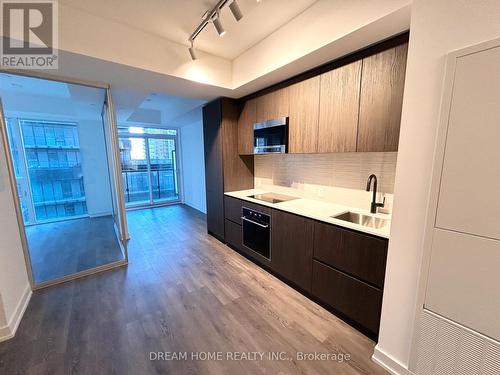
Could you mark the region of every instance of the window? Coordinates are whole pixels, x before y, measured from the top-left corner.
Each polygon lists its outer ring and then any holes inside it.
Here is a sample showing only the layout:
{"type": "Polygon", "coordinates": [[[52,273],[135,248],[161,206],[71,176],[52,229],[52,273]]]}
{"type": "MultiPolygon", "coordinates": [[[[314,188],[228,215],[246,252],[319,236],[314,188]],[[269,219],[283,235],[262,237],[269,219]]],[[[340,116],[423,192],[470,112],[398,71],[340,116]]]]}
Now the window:
{"type": "Polygon", "coordinates": [[[119,144],[125,200],[128,206],[135,205],[150,205],[180,200],[179,194],[176,153],[177,139],[177,129],[171,129],[132,127],[123,127],[119,128],[119,144]]]}
{"type": "Polygon", "coordinates": [[[118,131],[119,135],[136,134],[141,134],[160,135],[164,135],[177,136],[177,130],[175,129],[156,128],[144,127],[140,127],[128,126],[130,127],[119,126],[118,131]]]}
{"type": "Polygon", "coordinates": [[[77,123],[68,123],[33,120],[15,119],[9,118],[8,122],[9,134],[14,165],[24,219],[26,224],[70,217],[85,215],[87,211],[80,156],[77,123]]]}

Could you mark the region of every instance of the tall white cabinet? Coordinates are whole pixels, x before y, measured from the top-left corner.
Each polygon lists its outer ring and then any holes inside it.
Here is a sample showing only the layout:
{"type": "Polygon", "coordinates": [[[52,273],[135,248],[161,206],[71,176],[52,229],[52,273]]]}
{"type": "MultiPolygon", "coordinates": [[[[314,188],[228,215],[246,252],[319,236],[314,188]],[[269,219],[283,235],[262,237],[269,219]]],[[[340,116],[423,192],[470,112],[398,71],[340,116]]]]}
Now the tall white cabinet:
{"type": "Polygon", "coordinates": [[[427,238],[428,272],[420,330],[420,345],[417,369],[419,374],[500,374],[500,40],[451,54],[448,63],[440,129],[437,147],[427,238]]]}

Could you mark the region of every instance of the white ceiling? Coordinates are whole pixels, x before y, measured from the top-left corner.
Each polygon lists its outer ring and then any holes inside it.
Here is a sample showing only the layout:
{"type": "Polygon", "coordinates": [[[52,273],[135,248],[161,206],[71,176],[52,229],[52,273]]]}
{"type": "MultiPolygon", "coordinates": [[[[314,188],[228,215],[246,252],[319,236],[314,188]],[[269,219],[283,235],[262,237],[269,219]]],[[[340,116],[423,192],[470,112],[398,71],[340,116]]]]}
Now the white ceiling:
{"type": "Polygon", "coordinates": [[[15,112],[28,116],[40,113],[55,116],[72,117],[85,119],[100,118],[102,107],[104,102],[105,90],[83,86],[68,84],[60,82],[27,77],[4,73],[0,73],[0,96],[2,100],[3,106],[7,114],[15,112]]]}
{"type": "MultiPolygon", "coordinates": [[[[5,111],[8,115],[17,114],[27,116],[49,116],[48,119],[52,119],[58,116],[66,118],[83,119],[100,119],[105,93],[102,89],[10,74],[0,73],[0,93],[5,111]]],[[[200,107],[207,101],[201,99],[189,98],[159,93],[153,93],[149,94],[138,90],[118,89],[113,91],[113,98],[117,115],[117,119],[120,124],[136,124],[160,126],[172,126],[179,127],[201,119],[200,107]]]]}
{"type": "MultiPolygon", "coordinates": [[[[188,38],[201,21],[202,15],[216,4],[218,0],[103,0],[59,0],[59,2],[95,15],[116,21],[175,42],[187,45],[188,38]]],[[[316,2],[318,0],[237,0],[244,17],[237,23],[226,5],[221,14],[221,21],[227,32],[223,37],[219,37],[212,25],[208,25],[196,39],[195,48],[211,54],[232,60],[251,47],[275,31],[316,2]]]]}
{"type": "MultiPolygon", "coordinates": [[[[44,71],[45,74],[110,84],[119,122],[131,121],[172,126],[180,126],[200,120],[200,106],[207,101],[220,96],[238,98],[407,30],[409,26],[411,0],[260,0],[238,0],[244,13],[242,21],[236,23],[226,8],[222,16],[227,32],[223,38],[219,38],[211,25],[197,38],[196,47],[210,52],[199,52],[199,59],[192,61],[186,47],[188,37],[199,23],[201,15],[215,4],[218,0],[59,0],[59,67],[57,71],[44,71]]],[[[40,93],[51,91],[39,88],[40,93]]]]}
{"type": "Polygon", "coordinates": [[[33,95],[48,95],[52,97],[63,98],[70,98],[71,95],[66,84],[60,82],[45,80],[39,80],[28,77],[6,74],[2,73],[0,76],[0,88],[2,92],[9,92],[23,94],[23,93],[33,95]]]}

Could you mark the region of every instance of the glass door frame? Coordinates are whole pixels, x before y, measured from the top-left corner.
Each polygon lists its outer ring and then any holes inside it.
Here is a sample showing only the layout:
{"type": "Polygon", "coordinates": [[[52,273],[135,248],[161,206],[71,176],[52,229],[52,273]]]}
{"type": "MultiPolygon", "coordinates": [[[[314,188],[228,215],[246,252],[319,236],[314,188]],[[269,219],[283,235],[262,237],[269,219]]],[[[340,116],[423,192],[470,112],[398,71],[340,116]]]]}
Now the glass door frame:
{"type": "MultiPolygon", "coordinates": [[[[0,135],[5,157],[11,191],[15,209],[21,242],[25,263],[30,284],[32,290],[37,290],[70,281],[115,268],[126,266],[128,263],[128,250],[127,245],[130,238],[128,231],[127,219],[125,208],[121,175],[121,168],[118,144],[118,130],[111,93],[111,87],[108,83],[86,81],[82,80],[63,77],[41,72],[31,72],[8,69],[0,69],[0,73],[23,76],[96,88],[105,90],[105,101],[104,105],[108,105],[107,118],[107,123],[110,129],[111,141],[112,157],[108,159],[108,163],[113,160],[116,184],[115,188],[118,199],[119,228],[115,228],[117,232],[118,241],[124,258],[120,260],[45,282],[40,283],[36,283],[34,279],[26,232],[18,194],[14,168],[11,154],[6,120],[2,99],[0,96],[0,135]]],[[[103,116],[103,126],[106,126],[106,124],[103,116]]]]}
{"type": "MultiPolygon", "coordinates": [[[[179,157],[180,151],[179,133],[179,129],[144,125],[135,125],[138,127],[150,128],[168,130],[176,130],[177,135],[159,134],[135,133],[123,133],[119,134],[119,138],[143,138],[145,141],[149,187],[150,202],[146,204],[142,202],[135,204],[126,204],[126,209],[130,210],[151,207],[155,207],[182,203],[182,190],[181,188],[182,184],[180,180],[180,165],[181,161],[179,157]],[[177,199],[163,202],[154,203],[153,191],[151,167],[149,145],[149,139],[170,139],[174,141],[175,145],[175,153],[174,157],[175,163],[174,172],[173,176],[175,180],[174,184],[177,186],[177,199]]],[[[132,125],[126,125],[129,127],[132,125]]]]}

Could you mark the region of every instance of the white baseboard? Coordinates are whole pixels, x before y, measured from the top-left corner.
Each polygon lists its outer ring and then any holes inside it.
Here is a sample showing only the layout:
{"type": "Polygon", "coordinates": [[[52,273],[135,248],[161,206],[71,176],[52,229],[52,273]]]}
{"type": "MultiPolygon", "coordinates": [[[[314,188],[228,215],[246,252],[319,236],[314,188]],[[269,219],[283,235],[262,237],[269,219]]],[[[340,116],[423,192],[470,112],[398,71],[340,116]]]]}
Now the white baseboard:
{"type": "Polygon", "coordinates": [[[372,360],[382,367],[390,373],[394,375],[414,375],[414,373],[409,370],[403,365],[398,361],[394,359],[389,355],[382,351],[377,345],[374,350],[373,357],[372,355],[372,360]]]}
{"type": "Polygon", "coordinates": [[[203,211],[204,207],[200,206],[196,205],[198,204],[192,204],[194,203],[190,202],[183,201],[182,203],[195,209],[199,211],[204,214],[206,214],[206,209],[204,210],[203,211]]]}
{"type": "Polygon", "coordinates": [[[32,293],[30,285],[28,284],[25,289],[21,298],[18,303],[14,312],[7,325],[3,327],[0,327],[0,342],[5,341],[12,338],[16,333],[18,327],[21,321],[25,311],[29,303],[32,293]]]}
{"type": "Polygon", "coordinates": [[[112,216],[113,213],[111,212],[102,212],[98,213],[95,213],[89,214],[89,217],[92,218],[96,218],[106,216],[112,216]]]}

